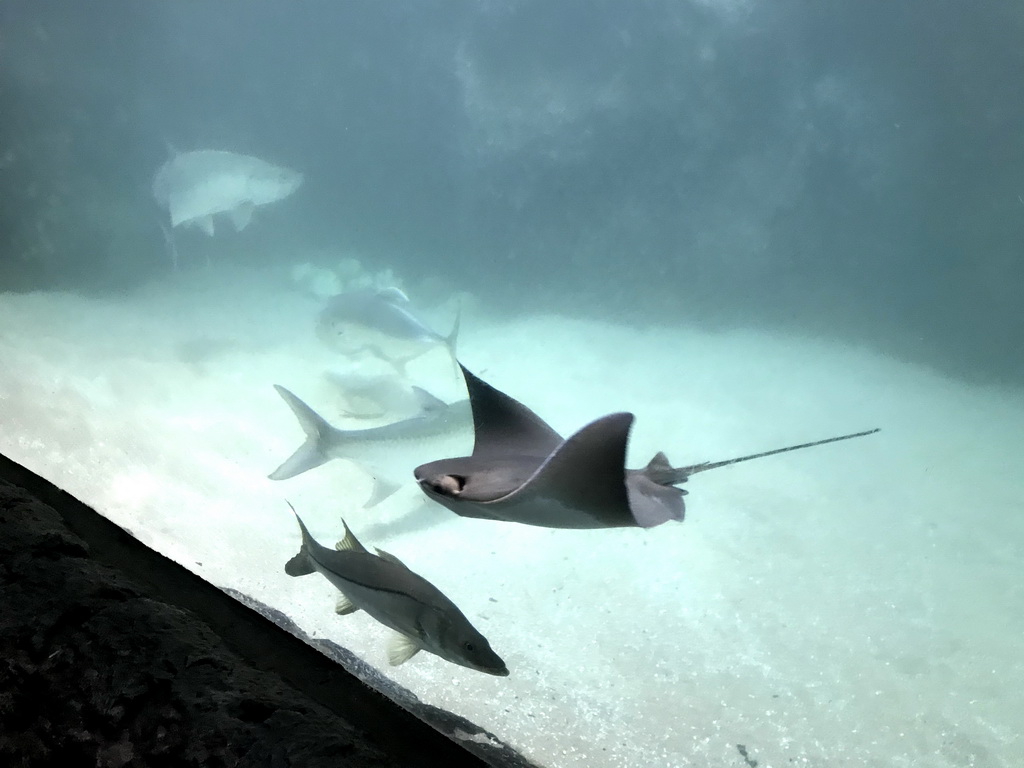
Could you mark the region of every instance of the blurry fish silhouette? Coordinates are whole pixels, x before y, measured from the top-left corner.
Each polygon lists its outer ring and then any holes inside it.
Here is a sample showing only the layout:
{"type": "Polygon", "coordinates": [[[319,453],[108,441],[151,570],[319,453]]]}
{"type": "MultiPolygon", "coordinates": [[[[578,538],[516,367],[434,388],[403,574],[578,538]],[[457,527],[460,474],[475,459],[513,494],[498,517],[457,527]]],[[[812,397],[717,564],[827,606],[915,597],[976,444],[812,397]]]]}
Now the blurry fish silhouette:
{"type": "Polygon", "coordinates": [[[169,212],[171,227],[196,226],[212,236],[214,232],[213,216],[227,213],[239,232],[250,222],[254,207],[271,203],[289,196],[302,184],[302,173],[284,167],[276,166],[254,157],[226,151],[199,150],[175,154],[157,170],[153,180],[152,191],[157,202],[169,212]]]}
{"type": "Polygon", "coordinates": [[[473,414],[476,442],[471,456],[434,461],[417,467],[413,474],[426,495],[461,516],[557,528],[653,527],[670,520],[682,520],[685,512],[683,497],[687,492],[676,487],[695,473],[757,458],[871,434],[880,430],[875,429],[717,462],[705,462],[684,467],[672,467],[664,453],[657,453],[644,469],[625,468],[627,439],[634,417],[632,413],[616,413],[595,420],[565,440],[526,406],[477,378],[463,367],[473,414]]]}
{"type": "Polygon", "coordinates": [[[447,404],[420,388],[414,388],[423,404],[419,415],[378,427],[356,430],[339,429],[330,424],[298,397],[282,386],[273,385],[292,410],[306,435],[306,441],[268,477],[273,480],[288,479],[337,458],[347,459],[362,466],[374,479],[373,493],[363,508],[372,507],[390,496],[400,488],[402,482],[407,482],[409,467],[400,472],[387,469],[394,466],[394,455],[399,445],[419,442],[469,429],[472,422],[468,400],[447,404]]]}
{"type": "Polygon", "coordinates": [[[399,418],[422,414],[438,407],[448,406],[419,387],[412,386],[394,374],[366,374],[349,372],[327,371],[324,377],[344,396],[347,406],[342,413],[348,418],[367,419],[379,419],[388,416],[399,418]]]}
{"type": "Polygon", "coordinates": [[[453,663],[493,675],[507,676],[509,672],[504,662],[491,648],[486,638],[474,628],[458,607],[432,584],[412,571],[394,556],[378,549],[376,555],[367,551],[354,536],[344,521],[345,537],[332,551],[313,539],[292,505],[288,503],[300,527],[302,542],[300,550],[284,567],[289,576],[299,576],[319,572],[341,592],[335,612],[342,616],[361,609],[396,633],[387,650],[390,665],[400,665],[423,649],[453,663]]]}
{"type": "Polygon", "coordinates": [[[179,257],[176,244],[171,230],[165,223],[159,222],[160,227],[164,236],[165,245],[165,249],[172,262],[173,269],[177,271],[179,264],[179,257]]]}
{"type": "Polygon", "coordinates": [[[331,298],[318,317],[317,334],[325,344],[346,355],[368,352],[392,365],[403,375],[407,363],[438,346],[445,347],[456,366],[456,346],[461,316],[457,313],[452,330],[447,336],[442,336],[428,327],[412,313],[408,297],[398,288],[390,287],[382,289],[358,289],[341,293],[331,298]]]}

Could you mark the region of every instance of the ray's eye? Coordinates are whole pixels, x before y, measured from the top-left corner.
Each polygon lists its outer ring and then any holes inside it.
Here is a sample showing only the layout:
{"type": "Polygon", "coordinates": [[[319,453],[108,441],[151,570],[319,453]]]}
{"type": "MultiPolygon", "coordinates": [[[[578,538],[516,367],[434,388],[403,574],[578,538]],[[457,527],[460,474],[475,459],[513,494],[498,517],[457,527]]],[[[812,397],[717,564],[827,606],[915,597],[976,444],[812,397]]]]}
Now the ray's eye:
{"type": "Polygon", "coordinates": [[[467,641],[464,645],[464,650],[470,653],[474,652],[476,650],[475,645],[471,642],[467,641]]]}

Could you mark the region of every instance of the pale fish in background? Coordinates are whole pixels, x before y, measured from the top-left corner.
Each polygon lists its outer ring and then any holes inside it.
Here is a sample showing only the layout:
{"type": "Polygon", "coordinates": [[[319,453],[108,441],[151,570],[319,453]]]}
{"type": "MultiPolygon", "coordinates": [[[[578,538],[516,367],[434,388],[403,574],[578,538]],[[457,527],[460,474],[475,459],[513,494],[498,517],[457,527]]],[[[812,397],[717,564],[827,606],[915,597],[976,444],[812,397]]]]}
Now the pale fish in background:
{"type": "Polygon", "coordinates": [[[423,405],[418,415],[382,426],[357,430],[343,430],[331,425],[298,397],[282,386],[274,385],[277,391],[293,411],[307,439],[285,462],[268,476],[273,480],[283,480],[294,477],[334,459],[346,459],[362,467],[374,480],[373,492],[363,508],[372,507],[389,497],[412,478],[412,469],[420,461],[414,461],[405,467],[400,457],[403,447],[423,445],[424,452],[430,452],[430,439],[471,432],[472,418],[468,399],[448,404],[417,388],[423,405]]]}
{"type": "Polygon", "coordinates": [[[153,179],[152,192],[158,203],[168,211],[171,227],[196,226],[212,236],[214,232],[213,216],[227,213],[238,232],[248,225],[255,207],[275,202],[291,195],[302,183],[304,175],[291,169],[271,164],[252,156],[217,150],[200,150],[176,153],[158,169],[153,179]]]}
{"type": "Polygon", "coordinates": [[[318,317],[317,334],[324,343],[343,354],[352,355],[367,352],[390,363],[403,375],[407,363],[434,348],[445,347],[457,369],[456,345],[461,315],[456,315],[452,330],[447,336],[442,336],[428,327],[412,313],[408,297],[398,288],[390,287],[382,289],[365,288],[343,292],[331,298],[318,317]]]}
{"type": "Polygon", "coordinates": [[[324,376],[338,391],[344,399],[346,406],[343,411],[345,417],[363,419],[377,419],[385,417],[402,418],[419,415],[437,408],[439,402],[443,408],[448,406],[420,387],[410,385],[402,379],[394,375],[357,373],[348,371],[326,371],[324,376]]]}
{"type": "Polygon", "coordinates": [[[453,663],[492,675],[507,676],[509,672],[504,662],[491,648],[488,641],[469,621],[456,605],[431,583],[411,570],[395,557],[379,549],[376,554],[369,553],[354,536],[344,521],[345,537],[331,550],[321,545],[312,537],[293,507],[301,532],[302,544],[298,553],[286,563],[285,572],[294,577],[319,572],[341,592],[335,612],[342,616],[361,609],[382,624],[397,632],[386,650],[390,665],[400,665],[423,649],[453,663]]]}

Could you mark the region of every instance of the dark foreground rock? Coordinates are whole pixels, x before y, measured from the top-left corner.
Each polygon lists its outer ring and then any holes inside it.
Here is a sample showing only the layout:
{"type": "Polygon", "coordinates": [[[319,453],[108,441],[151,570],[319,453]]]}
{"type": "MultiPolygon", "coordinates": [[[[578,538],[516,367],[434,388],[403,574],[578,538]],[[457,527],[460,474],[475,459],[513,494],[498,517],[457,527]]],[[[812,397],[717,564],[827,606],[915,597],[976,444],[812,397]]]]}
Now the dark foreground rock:
{"type": "Polygon", "coordinates": [[[185,573],[173,581],[197,605],[197,611],[167,598],[166,589],[155,587],[161,575],[138,568],[121,569],[108,561],[119,552],[115,545],[90,545],[70,528],[66,517],[21,488],[0,480],[0,765],[7,766],[260,766],[479,766],[485,763],[346,673],[340,667],[242,605],[185,573]],[[230,606],[200,605],[204,590],[212,590],[230,606]]]}

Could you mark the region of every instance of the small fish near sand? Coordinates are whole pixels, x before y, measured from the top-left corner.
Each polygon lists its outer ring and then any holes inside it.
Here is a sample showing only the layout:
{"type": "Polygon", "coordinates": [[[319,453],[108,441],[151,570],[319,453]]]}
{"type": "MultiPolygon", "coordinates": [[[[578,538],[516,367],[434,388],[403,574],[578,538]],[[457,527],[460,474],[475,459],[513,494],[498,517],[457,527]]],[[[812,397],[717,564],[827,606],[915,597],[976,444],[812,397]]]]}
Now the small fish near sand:
{"type": "Polygon", "coordinates": [[[296,191],[303,181],[303,174],[288,168],[274,165],[253,156],[218,150],[198,150],[176,153],[157,170],[152,183],[152,192],[159,205],[168,210],[171,228],[195,226],[212,236],[214,232],[214,215],[225,214],[230,217],[236,231],[241,231],[249,224],[254,208],[282,200],[296,191]]]}
{"type": "Polygon", "coordinates": [[[683,521],[685,490],[676,487],[696,473],[749,460],[872,434],[880,430],[874,429],[725,460],[674,468],[661,451],[642,469],[625,468],[627,443],[634,416],[630,413],[615,413],[595,420],[565,440],[529,408],[463,369],[473,414],[475,441],[472,456],[434,461],[417,467],[413,472],[424,494],[461,516],[519,523],[544,527],[581,529],[623,527],[653,527],[670,520],[683,521]]]}
{"type": "Polygon", "coordinates": [[[365,352],[389,363],[403,375],[409,362],[438,347],[445,348],[457,367],[456,348],[461,313],[457,313],[451,332],[445,337],[432,330],[415,315],[407,295],[395,286],[382,289],[365,288],[340,293],[331,298],[319,315],[317,322],[317,336],[328,346],[345,355],[354,355],[365,352]]]}
{"type": "Polygon", "coordinates": [[[355,430],[345,430],[333,426],[297,396],[281,385],[274,385],[276,390],[292,410],[306,436],[305,442],[268,477],[273,480],[283,480],[294,477],[334,459],[347,459],[365,468],[374,477],[374,487],[370,499],[362,506],[369,509],[395,493],[408,478],[409,466],[402,472],[388,471],[397,449],[404,445],[417,444],[431,439],[470,432],[472,420],[468,399],[448,404],[419,388],[414,388],[422,404],[418,415],[378,427],[355,430]]]}
{"type": "Polygon", "coordinates": [[[343,521],[345,536],[332,551],[314,540],[293,506],[289,503],[300,527],[302,542],[300,550],[285,566],[285,573],[295,577],[319,572],[341,592],[336,611],[341,616],[361,609],[382,624],[397,632],[386,650],[390,665],[400,665],[423,649],[455,664],[496,676],[507,676],[509,671],[503,660],[493,651],[488,641],[469,621],[456,605],[431,583],[411,570],[395,557],[379,549],[375,555],[366,550],[343,521]]]}

